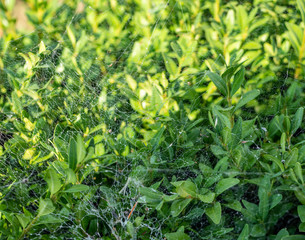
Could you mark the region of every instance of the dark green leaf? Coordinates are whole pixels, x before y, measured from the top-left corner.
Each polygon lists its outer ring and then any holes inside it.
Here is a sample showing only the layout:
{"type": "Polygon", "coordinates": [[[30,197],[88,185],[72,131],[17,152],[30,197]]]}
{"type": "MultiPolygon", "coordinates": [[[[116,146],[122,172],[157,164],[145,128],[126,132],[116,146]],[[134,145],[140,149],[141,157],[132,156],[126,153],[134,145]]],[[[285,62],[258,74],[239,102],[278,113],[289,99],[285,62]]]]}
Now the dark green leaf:
{"type": "Polygon", "coordinates": [[[191,240],[191,239],[188,235],[184,233],[184,228],[183,226],[179,228],[177,232],[171,233],[166,233],[165,236],[167,240],[191,240]]]}
{"type": "Polygon", "coordinates": [[[69,148],[69,154],[68,158],[69,166],[70,169],[75,170],[77,165],[77,159],[78,161],[77,154],[77,145],[76,141],[72,138],[70,141],[69,148]]]}
{"type": "Polygon", "coordinates": [[[231,97],[236,93],[241,86],[243,82],[245,77],[244,78],[245,74],[245,68],[243,67],[235,74],[231,89],[230,96],[231,97]]]}
{"type": "Polygon", "coordinates": [[[289,156],[286,162],[285,161],[285,166],[286,168],[295,166],[296,163],[298,158],[298,148],[293,148],[291,152],[290,151],[289,156]]]}
{"type": "Polygon", "coordinates": [[[187,206],[192,200],[193,199],[178,199],[180,200],[176,200],[172,203],[171,208],[171,213],[173,217],[177,217],[187,206]]]}
{"type": "Polygon", "coordinates": [[[299,108],[295,114],[293,119],[292,122],[291,130],[291,134],[294,134],[301,125],[303,119],[304,109],[302,106],[301,108],[299,108]]]}
{"type": "Polygon", "coordinates": [[[226,82],[216,73],[214,73],[209,71],[208,70],[207,75],[212,81],[220,92],[225,96],[227,96],[227,89],[226,82]]]}
{"type": "Polygon", "coordinates": [[[265,226],[262,224],[258,224],[254,225],[251,231],[251,236],[256,237],[261,237],[265,236],[266,232],[265,226]]]}
{"type": "Polygon", "coordinates": [[[238,238],[238,240],[248,240],[249,236],[249,225],[247,224],[246,223],[241,233],[238,238]]]}
{"type": "Polygon", "coordinates": [[[305,205],[299,205],[297,208],[298,214],[300,218],[301,222],[305,222],[305,205]]]}
{"type": "Polygon", "coordinates": [[[283,173],[284,171],[284,166],[282,162],[277,158],[271,155],[267,154],[263,155],[263,156],[266,160],[274,162],[280,169],[283,173]]]}
{"type": "Polygon", "coordinates": [[[238,103],[236,105],[234,109],[235,112],[237,110],[249,102],[257,97],[260,93],[260,91],[258,90],[253,90],[249,92],[248,92],[243,95],[242,96],[238,103]]]}
{"type": "Polygon", "coordinates": [[[286,236],[281,239],[282,240],[305,240],[305,236],[303,235],[289,235],[291,236],[286,236]]]}

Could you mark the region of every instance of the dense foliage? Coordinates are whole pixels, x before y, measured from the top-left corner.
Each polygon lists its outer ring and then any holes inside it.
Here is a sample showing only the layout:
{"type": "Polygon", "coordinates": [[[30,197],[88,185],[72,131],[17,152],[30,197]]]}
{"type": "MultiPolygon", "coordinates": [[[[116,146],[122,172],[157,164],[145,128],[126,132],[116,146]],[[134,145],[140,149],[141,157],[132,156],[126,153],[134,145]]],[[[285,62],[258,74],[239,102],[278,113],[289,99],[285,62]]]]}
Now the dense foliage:
{"type": "Polygon", "coordinates": [[[281,240],[305,239],[305,124],[304,120],[305,32],[305,0],[125,0],[62,0],[0,0],[0,7],[0,216],[0,239],[161,239],[176,240],[199,239],[268,239],[281,240]]]}

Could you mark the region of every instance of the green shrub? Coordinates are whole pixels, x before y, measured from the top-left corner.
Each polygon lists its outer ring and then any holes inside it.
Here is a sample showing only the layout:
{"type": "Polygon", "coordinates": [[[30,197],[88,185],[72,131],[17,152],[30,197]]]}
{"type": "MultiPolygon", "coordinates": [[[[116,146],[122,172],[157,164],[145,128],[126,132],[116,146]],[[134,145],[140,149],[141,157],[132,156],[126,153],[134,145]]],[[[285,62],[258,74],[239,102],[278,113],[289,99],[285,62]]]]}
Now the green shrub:
{"type": "Polygon", "coordinates": [[[305,187],[304,183],[305,143],[304,122],[305,0],[251,0],[243,1],[209,0],[205,1],[173,0],[120,0],[98,1],[7,0],[0,2],[0,178],[0,239],[209,239],[271,239],[276,240],[305,239],[305,187]]]}

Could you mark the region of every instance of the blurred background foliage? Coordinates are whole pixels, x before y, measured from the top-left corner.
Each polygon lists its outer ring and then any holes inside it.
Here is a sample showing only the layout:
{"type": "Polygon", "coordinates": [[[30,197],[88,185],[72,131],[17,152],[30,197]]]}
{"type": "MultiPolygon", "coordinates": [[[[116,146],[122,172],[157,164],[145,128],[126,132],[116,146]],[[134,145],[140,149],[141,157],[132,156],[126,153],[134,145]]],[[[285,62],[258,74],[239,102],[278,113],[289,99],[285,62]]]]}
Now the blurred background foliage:
{"type": "Polygon", "coordinates": [[[303,239],[299,233],[305,231],[305,191],[302,166],[305,160],[303,109],[304,104],[305,46],[305,0],[246,0],[240,1],[218,0],[109,0],[105,1],[87,0],[0,0],[0,175],[0,239],[68,239],[147,239],[303,239]]]}

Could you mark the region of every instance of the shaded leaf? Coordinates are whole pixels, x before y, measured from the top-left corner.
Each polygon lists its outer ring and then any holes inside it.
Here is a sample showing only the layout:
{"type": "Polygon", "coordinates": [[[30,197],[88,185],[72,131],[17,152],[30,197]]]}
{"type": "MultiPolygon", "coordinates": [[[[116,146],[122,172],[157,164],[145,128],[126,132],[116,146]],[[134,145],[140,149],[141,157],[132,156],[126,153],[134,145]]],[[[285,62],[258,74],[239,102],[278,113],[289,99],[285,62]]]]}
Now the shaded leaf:
{"type": "Polygon", "coordinates": [[[231,97],[236,93],[241,86],[244,80],[245,72],[245,68],[243,67],[235,74],[231,89],[230,96],[231,97]]]}
{"type": "Polygon", "coordinates": [[[171,213],[173,217],[177,217],[187,206],[192,200],[193,199],[180,199],[176,200],[172,203],[171,208],[171,213]]]}
{"type": "Polygon", "coordinates": [[[225,96],[227,96],[227,89],[226,82],[216,73],[214,73],[209,71],[208,70],[207,75],[212,81],[220,92],[225,96]]]}
{"type": "Polygon", "coordinates": [[[69,167],[70,169],[75,170],[77,165],[77,159],[78,161],[77,154],[77,145],[76,141],[72,138],[70,141],[69,148],[69,153],[68,157],[69,167]]]}
{"type": "Polygon", "coordinates": [[[61,182],[56,172],[53,168],[50,168],[46,170],[45,181],[47,182],[49,190],[51,194],[52,195],[59,191],[61,187],[61,182]]]}
{"type": "Polygon", "coordinates": [[[221,219],[221,204],[218,202],[217,201],[214,205],[214,206],[207,208],[205,212],[208,217],[216,224],[219,224],[221,219]]]}
{"type": "Polygon", "coordinates": [[[51,213],[55,210],[55,208],[51,200],[49,199],[42,199],[41,197],[39,204],[38,215],[39,217],[50,214],[51,213]]]}
{"type": "Polygon", "coordinates": [[[234,109],[235,112],[237,110],[249,102],[257,97],[260,93],[260,91],[258,90],[253,90],[244,94],[236,105],[234,109]]]}
{"type": "Polygon", "coordinates": [[[176,231],[178,232],[170,233],[166,233],[165,236],[167,240],[191,240],[191,239],[188,235],[184,233],[184,226],[182,226],[176,231]]]}

